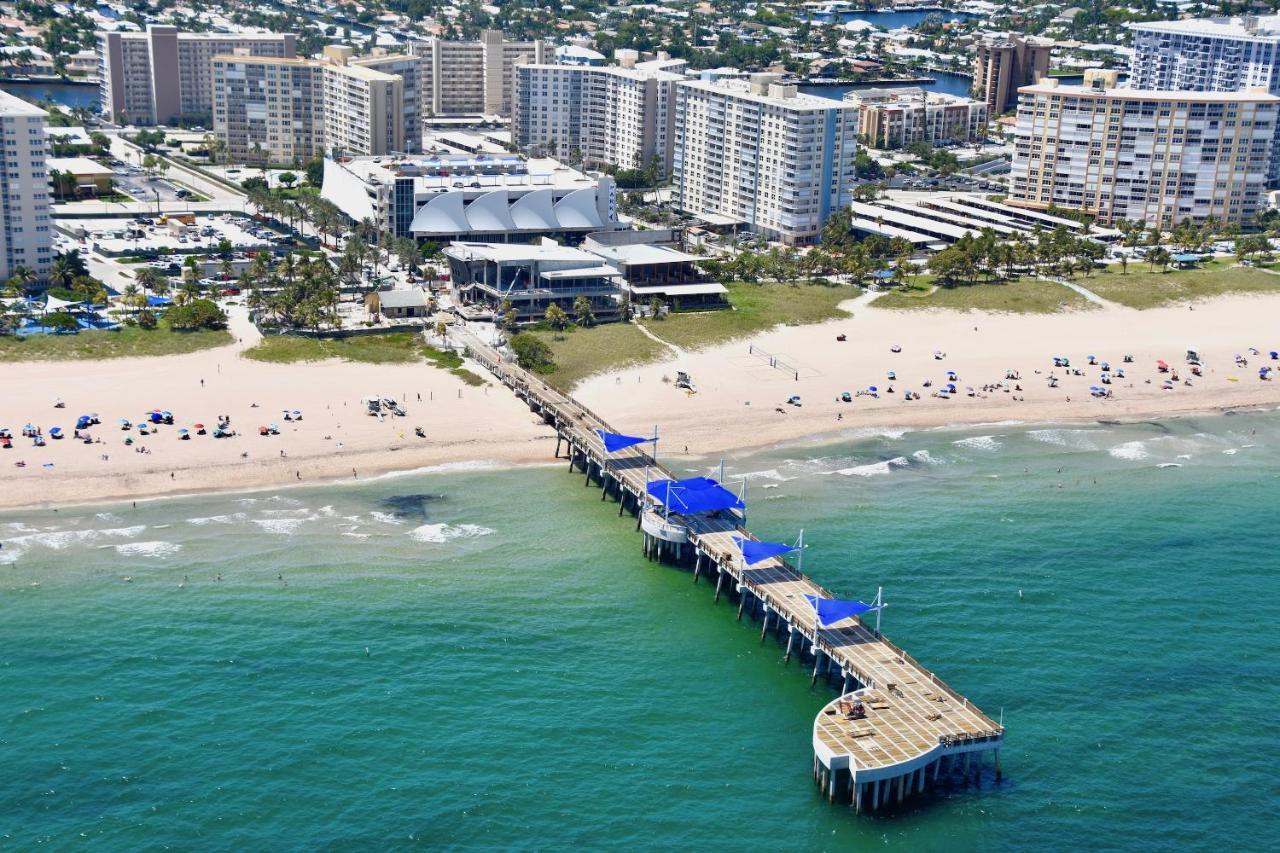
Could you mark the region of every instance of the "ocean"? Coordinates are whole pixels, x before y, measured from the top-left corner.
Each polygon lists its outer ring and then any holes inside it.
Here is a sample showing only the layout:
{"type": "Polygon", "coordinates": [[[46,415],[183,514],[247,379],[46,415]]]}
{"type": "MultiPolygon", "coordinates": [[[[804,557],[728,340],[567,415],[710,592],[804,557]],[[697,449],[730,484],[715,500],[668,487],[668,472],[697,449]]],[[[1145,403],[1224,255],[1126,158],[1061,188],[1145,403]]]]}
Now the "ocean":
{"type": "MultiPolygon", "coordinates": [[[[833,695],[744,620],[686,572],[644,561],[633,522],[561,465],[515,470],[468,465],[330,486],[0,515],[0,841],[4,847],[193,848],[583,848],[991,850],[1265,848],[1274,829],[1280,607],[1275,596],[1280,535],[1268,516],[1280,491],[1280,414],[1246,414],[1119,426],[990,425],[979,429],[862,433],[726,457],[727,478],[746,476],[752,530],[783,540],[805,531],[804,569],[834,591],[867,599],[884,586],[883,632],[1007,727],[1002,779],[942,792],[894,814],[858,817],[823,800],[810,778],[813,716],[833,695]]],[[[667,460],[679,470],[706,471],[720,459],[667,460]]]]}

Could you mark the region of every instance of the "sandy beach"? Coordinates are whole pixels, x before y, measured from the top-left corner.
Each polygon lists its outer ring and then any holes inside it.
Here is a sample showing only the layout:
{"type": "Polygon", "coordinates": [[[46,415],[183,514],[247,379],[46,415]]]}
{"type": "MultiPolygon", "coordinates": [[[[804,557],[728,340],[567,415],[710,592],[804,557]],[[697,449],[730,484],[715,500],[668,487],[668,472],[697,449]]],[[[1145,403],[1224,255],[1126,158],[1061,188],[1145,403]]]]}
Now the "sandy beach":
{"type": "MultiPolygon", "coordinates": [[[[1280,405],[1280,381],[1259,381],[1257,367],[1274,364],[1267,353],[1280,345],[1273,319],[1280,311],[1280,297],[1245,296],[1141,312],[1118,307],[1046,316],[879,311],[864,297],[845,303],[852,316],[809,327],[782,327],[752,338],[589,379],[576,395],[621,430],[647,433],[659,425],[663,454],[708,455],[803,439],[853,437],[866,432],[1016,421],[1029,423],[1136,419],[1280,405]],[[1090,354],[1127,374],[1109,384],[1113,399],[1094,399],[1088,389],[1100,384],[1101,367],[1086,364],[1090,354]],[[678,369],[692,373],[698,393],[690,395],[670,384],[678,369]],[[1204,361],[1203,376],[1193,378],[1183,356],[1195,347],[1204,361]],[[1164,391],[1156,359],[1165,359],[1180,381],[1164,391]],[[945,400],[931,394],[947,384],[946,371],[955,371],[958,393],[945,400]],[[1083,377],[1053,366],[1054,355],[1067,356],[1083,377]],[[843,390],[855,394],[874,385],[880,394],[838,401],[843,390]],[[1021,376],[1004,390],[981,390],[1003,382],[1010,369],[1021,376]],[[1247,367],[1235,366],[1236,353],[1249,359],[1247,367]],[[802,398],[799,408],[785,403],[793,394],[802,398]],[[908,388],[921,396],[905,401],[908,388]]],[[[486,462],[508,465],[550,462],[555,436],[503,387],[474,388],[429,365],[374,365],[337,362],[269,365],[240,355],[258,335],[242,315],[232,315],[236,344],[180,357],[14,364],[0,408],[0,425],[15,431],[14,446],[0,455],[7,487],[0,492],[0,507],[73,504],[218,490],[238,490],[361,478],[437,465],[486,462]],[[176,424],[140,441],[118,427],[120,417],[136,421],[153,407],[173,411],[176,424]],[[213,423],[225,414],[241,435],[218,441],[207,435],[178,440],[177,427],[213,423]],[[374,393],[404,401],[408,416],[381,420],[366,415],[361,399],[374,393]],[[18,434],[28,421],[45,429],[60,425],[69,436],[39,449],[18,434]],[[77,415],[93,412],[103,419],[90,433],[102,442],[88,445],[70,438],[77,415]],[[259,437],[257,427],[275,422],[281,434],[259,437]],[[284,409],[303,411],[302,422],[284,422],[284,409]]]]}
{"type": "Polygon", "coordinates": [[[257,333],[242,315],[233,314],[231,330],[240,341],[227,347],[178,356],[85,362],[48,362],[8,365],[10,377],[0,407],[0,424],[14,431],[13,449],[0,452],[6,486],[0,493],[0,507],[82,503],[217,490],[235,490],[364,477],[427,466],[482,461],[515,464],[546,461],[555,441],[521,403],[500,387],[471,387],[431,365],[369,365],[335,361],[295,364],[261,363],[239,355],[257,340],[257,333]],[[120,417],[136,422],[152,408],[171,410],[176,422],[146,440],[117,426],[120,417]],[[367,415],[360,399],[376,394],[403,400],[407,416],[381,420],[367,415]],[[237,436],[219,440],[207,435],[179,441],[176,429],[202,423],[211,429],[220,415],[229,415],[237,436]],[[27,422],[45,429],[60,425],[68,436],[38,449],[18,433],[27,422]],[[96,412],[103,422],[89,431],[100,443],[88,445],[71,438],[78,415],[96,412]],[[259,437],[258,425],[278,424],[280,435],[259,437]],[[283,421],[284,409],[302,411],[302,422],[283,421]],[[415,426],[422,426],[427,439],[414,435],[415,426]],[[136,441],[131,448],[123,443],[130,434],[136,441]],[[58,397],[67,408],[54,409],[58,397]]]}
{"type": "Polygon", "coordinates": [[[1280,405],[1280,381],[1259,381],[1258,366],[1280,367],[1267,356],[1280,342],[1274,319],[1280,311],[1280,296],[1242,296],[1145,311],[1110,306],[1097,310],[1050,315],[1026,315],[879,310],[866,297],[843,303],[853,316],[808,327],[783,327],[753,338],[588,380],[577,390],[577,397],[620,429],[646,432],[659,424],[667,453],[711,454],[818,436],[855,436],[869,430],[936,427],[1015,421],[1030,423],[1136,419],[1280,405]],[[1086,364],[1089,354],[1125,370],[1125,378],[1100,386],[1101,367],[1086,364]],[[674,378],[677,369],[691,373],[698,392],[691,396],[662,380],[674,378]],[[1197,348],[1203,361],[1203,377],[1193,377],[1184,358],[1188,348],[1197,348]],[[945,400],[930,395],[946,384],[946,371],[955,371],[958,393],[945,400]],[[1156,360],[1164,359],[1180,378],[1171,391],[1162,389],[1170,375],[1157,372],[1156,360]],[[1008,370],[1021,374],[1009,391],[982,391],[983,386],[1003,383],[1008,370]],[[837,401],[843,390],[855,394],[876,385],[880,397],[856,396],[848,403],[837,401]],[[1083,377],[1053,366],[1053,356],[1066,356],[1083,377]],[[1090,386],[1111,388],[1113,399],[1092,398],[1090,386]],[[784,367],[772,367],[762,351],[773,355],[784,367]],[[921,397],[907,402],[902,393],[910,388],[921,397]],[[792,394],[801,397],[800,408],[785,403],[792,394]],[[1235,366],[1236,353],[1249,359],[1246,367],[1235,366]],[[1048,387],[1051,372],[1060,379],[1057,389],[1048,387]],[[1126,353],[1135,356],[1132,364],[1121,363],[1126,353]]]}

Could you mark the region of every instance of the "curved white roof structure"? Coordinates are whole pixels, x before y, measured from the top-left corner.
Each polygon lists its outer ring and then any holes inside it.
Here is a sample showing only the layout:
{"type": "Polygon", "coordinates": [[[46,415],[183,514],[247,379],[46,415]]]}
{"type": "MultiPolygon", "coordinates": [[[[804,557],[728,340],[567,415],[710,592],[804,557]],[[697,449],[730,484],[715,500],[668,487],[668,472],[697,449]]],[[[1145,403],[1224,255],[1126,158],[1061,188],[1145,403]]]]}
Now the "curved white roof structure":
{"type": "Polygon", "coordinates": [[[339,164],[325,157],[321,196],[332,203],[355,222],[377,219],[373,203],[362,181],[339,164]]]}
{"type": "Polygon", "coordinates": [[[482,195],[466,207],[466,217],[472,231],[483,232],[499,232],[516,230],[517,227],[509,210],[509,195],[506,189],[499,189],[482,195]]]}
{"type": "Polygon", "coordinates": [[[561,227],[568,228],[600,228],[605,226],[596,208],[596,195],[593,189],[582,189],[573,191],[561,199],[554,207],[556,217],[561,227]]]}
{"type": "Polygon", "coordinates": [[[440,234],[460,234],[469,232],[471,228],[466,215],[464,204],[464,196],[460,193],[444,192],[435,197],[418,210],[409,228],[413,233],[440,234]]]}
{"type": "Polygon", "coordinates": [[[511,205],[510,214],[517,228],[524,230],[554,230],[559,227],[554,208],[554,194],[552,188],[536,190],[525,195],[511,205]]]}

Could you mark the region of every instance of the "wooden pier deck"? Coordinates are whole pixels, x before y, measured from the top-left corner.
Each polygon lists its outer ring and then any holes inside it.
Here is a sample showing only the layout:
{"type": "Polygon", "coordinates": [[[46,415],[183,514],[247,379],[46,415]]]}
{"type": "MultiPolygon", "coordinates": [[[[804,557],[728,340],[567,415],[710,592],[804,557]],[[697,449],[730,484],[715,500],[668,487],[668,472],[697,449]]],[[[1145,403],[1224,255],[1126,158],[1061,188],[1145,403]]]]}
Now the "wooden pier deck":
{"type": "Polygon", "coordinates": [[[602,500],[612,492],[619,502],[619,516],[629,507],[636,515],[648,557],[693,565],[694,581],[714,575],[716,600],[725,592],[738,600],[738,618],[746,611],[762,620],[762,640],[771,629],[786,641],[786,660],[796,653],[812,664],[811,684],[821,676],[840,684],[840,695],[820,711],[813,726],[814,776],[829,799],[846,801],[859,810],[876,808],[936,783],[941,774],[968,776],[972,757],[980,770],[984,753],[993,752],[996,777],[1000,774],[998,752],[1005,730],[896,645],[856,617],[821,629],[805,595],[836,597],[782,558],[772,558],[747,568],[732,537],[756,538],[730,515],[685,517],[669,522],[647,505],[647,480],[677,478],[638,446],[607,455],[596,430],[615,431],[609,424],[568,395],[559,392],[470,335],[464,334],[470,356],[490,371],[557,431],[557,458],[564,447],[570,470],[577,468],[600,486],[602,500]],[[850,719],[851,702],[862,701],[866,717],[850,719]]]}

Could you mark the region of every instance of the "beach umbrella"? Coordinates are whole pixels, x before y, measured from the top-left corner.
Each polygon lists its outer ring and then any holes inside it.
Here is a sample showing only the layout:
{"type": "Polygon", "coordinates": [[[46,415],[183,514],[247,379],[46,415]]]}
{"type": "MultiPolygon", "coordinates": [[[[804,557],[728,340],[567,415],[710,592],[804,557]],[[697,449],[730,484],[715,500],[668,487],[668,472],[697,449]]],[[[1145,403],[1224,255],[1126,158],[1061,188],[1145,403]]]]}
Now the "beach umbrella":
{"type": "Polygon", "coordinates": [[[1270,351],[1269,355],[1272,360],[1280,359],[1280,354],[1276,351],[1270,351]]]}
{"type": "Polygon", "coordinates": [[[877,386],[869,386],[867,390],[873,393],[876,393],[878,390],[877,386]]]}
{"type": "Polygon", "coordinates": [[[946,387],[949,393],[956,393],[957,389],[955,384],[948,383],[946,387]]]}
{"type": "Polygon", "coordinates": [[[1169,364],[1163,360],[1157,360],[1157,367],[1161,369],[1167,369],[1169,364]]]}

